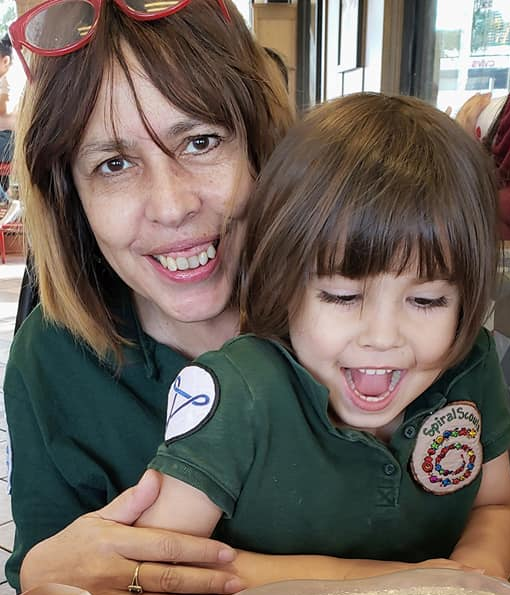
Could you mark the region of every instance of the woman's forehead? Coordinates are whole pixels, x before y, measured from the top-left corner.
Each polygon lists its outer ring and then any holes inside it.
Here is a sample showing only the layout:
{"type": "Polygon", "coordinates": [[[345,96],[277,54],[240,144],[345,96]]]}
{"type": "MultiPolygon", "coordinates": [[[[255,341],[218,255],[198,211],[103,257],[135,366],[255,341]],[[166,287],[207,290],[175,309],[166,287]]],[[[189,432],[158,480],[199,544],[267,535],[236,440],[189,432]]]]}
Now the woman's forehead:
{"type": "Polygon", "coordinates": [[[120,65],[116,63],[105,73],[96,102],[88,122],[79,147],[106,139],[115,139],[135,143],[142,140],[150,139],[146,123],[162,141],[189,132],[203,124],[203,122],[185,113],[176,107],[157,89],[132,56],[133,68],[129,65],[132,82],[136,96],[120,65]]]}

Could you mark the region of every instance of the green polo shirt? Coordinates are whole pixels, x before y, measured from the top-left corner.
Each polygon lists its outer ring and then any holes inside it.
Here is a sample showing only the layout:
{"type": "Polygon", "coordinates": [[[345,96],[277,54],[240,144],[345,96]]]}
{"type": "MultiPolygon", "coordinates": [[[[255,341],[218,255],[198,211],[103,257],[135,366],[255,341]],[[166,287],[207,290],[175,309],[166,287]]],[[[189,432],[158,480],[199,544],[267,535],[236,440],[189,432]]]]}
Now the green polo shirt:
{"type": "Polygon", "coordinates": [[[173,424],[183,412],[193,415],[215,391],[214,407],[196,428],[190,430],[187,420],[181,421],[184,437],[175,436],[162,445],[150,466],[190,484],[206,493],[224,512],[214,535],[238,548],[276,554],[316,554],[414,562],[437,557],[448,557],[462,532],[480,485],[481,473],[471,484],[448,495],[434,495],[416,483],[409,469],[409,462],[422,421],[452,401],[469,401],[476,404],[482,416],[483,461],[488,461],[503,453],[510,445],[510,417],[509,402],[492,339],[486,331],[482,331],[471,353],[460,365],[448,371],[406,410],[404,420],[387,445],[365,432],[333,426],[328,417],[328,392],[280,345],[251,336],[239,337],[227,343],[222,350],[205,354],[197,360],[198,367],[211,374],[214,381],[208,390],[189,391],[180,407],[171,406],[178,415],[166,414],[173,424]]]}
{"type": "Polygon", "coordinates": [[[12,507],[16,530],[14,550],[6,565],[6,575],[12,586],[19,590],[19,569],[25,553],[36,543],[56,533],[82,514],[102,507],[123,490],[137,482],[164,436],[164,421],[168,390],[177,372],[186,362],[185,358],[144,334],[138,324],[127,289],[123,286],[118,289],[118,301],[113,314],[125,323],[120,326],[123,335],[132,340],[134,346],[124,350],[125,363],[117,374],[114,365],[102,365],[90,350],[78,342],[65,330],[44,322],[38,306],[26,320],[14,339],[6,372],[4,389],[6,410],[12,449],[12,507]]]}

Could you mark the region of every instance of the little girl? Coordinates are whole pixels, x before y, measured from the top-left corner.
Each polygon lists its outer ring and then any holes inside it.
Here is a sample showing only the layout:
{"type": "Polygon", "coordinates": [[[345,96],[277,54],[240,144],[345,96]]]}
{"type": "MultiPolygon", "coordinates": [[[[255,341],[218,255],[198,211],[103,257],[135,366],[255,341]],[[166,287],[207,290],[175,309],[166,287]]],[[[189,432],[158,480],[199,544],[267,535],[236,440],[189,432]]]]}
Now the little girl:
{"type": "Polygon", "coordinates": [[[277,149],[263,173],[247,219],[246,253],[241,297],[243,334],[183,369],[170,389],[165,440],[150,466],[164,474],[160,497],[139,523],[219,538],[238,548],[273,554],[305,554],[254,564],[248,586],[288,578],[341,578],[391,572],[412,563],[477,568],[506,579],[510,573],[510,468],[507,450],[510,444],[509,401],[490,334],[481,327],[488,310],[498,259],[496,224],[496,187],[483,151],[449,116],[414,98],[357,93],[319,107],[293,129],[277,149]],[[329,562],[312,554],[335,556],[329,562]]]}

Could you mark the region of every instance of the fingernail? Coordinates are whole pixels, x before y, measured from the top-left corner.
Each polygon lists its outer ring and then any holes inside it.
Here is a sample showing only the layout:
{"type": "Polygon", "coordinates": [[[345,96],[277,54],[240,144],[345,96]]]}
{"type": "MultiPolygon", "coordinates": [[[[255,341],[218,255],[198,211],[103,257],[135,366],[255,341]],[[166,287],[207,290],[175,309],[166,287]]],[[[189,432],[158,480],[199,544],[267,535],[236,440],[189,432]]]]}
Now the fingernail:
{"type": "Polygon", "coordinates": [[[227,593],[235,593],[245,589],[246,585],[245,584],[240,578],[236,577],[231,579],[230,579],[225,583],[224,592],[227,593]]]}
{"type": "Polygon", "coordinates": [[[237,552],[232,548],[224,548],[219,551],[218,556],[218,560],[221,562],[231,562],[236,558],[237,554],[237,552]]]}

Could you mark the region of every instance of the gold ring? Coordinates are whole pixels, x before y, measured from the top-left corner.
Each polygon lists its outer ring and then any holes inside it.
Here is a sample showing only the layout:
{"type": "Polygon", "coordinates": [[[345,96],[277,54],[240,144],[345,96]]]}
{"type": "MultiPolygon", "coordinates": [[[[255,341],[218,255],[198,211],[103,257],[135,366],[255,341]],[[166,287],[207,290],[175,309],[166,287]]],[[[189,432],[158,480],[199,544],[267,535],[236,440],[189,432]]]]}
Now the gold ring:
{"type": "Polygon", "coordinates": [[[142,587],[140,584],[138,579],[139,575],[139,571],[142,564],[142,562],[140,562],[136,565],[131,583],[127,588],[128,592],[137,594],[141,594],[144,592],[142,587]]]}

